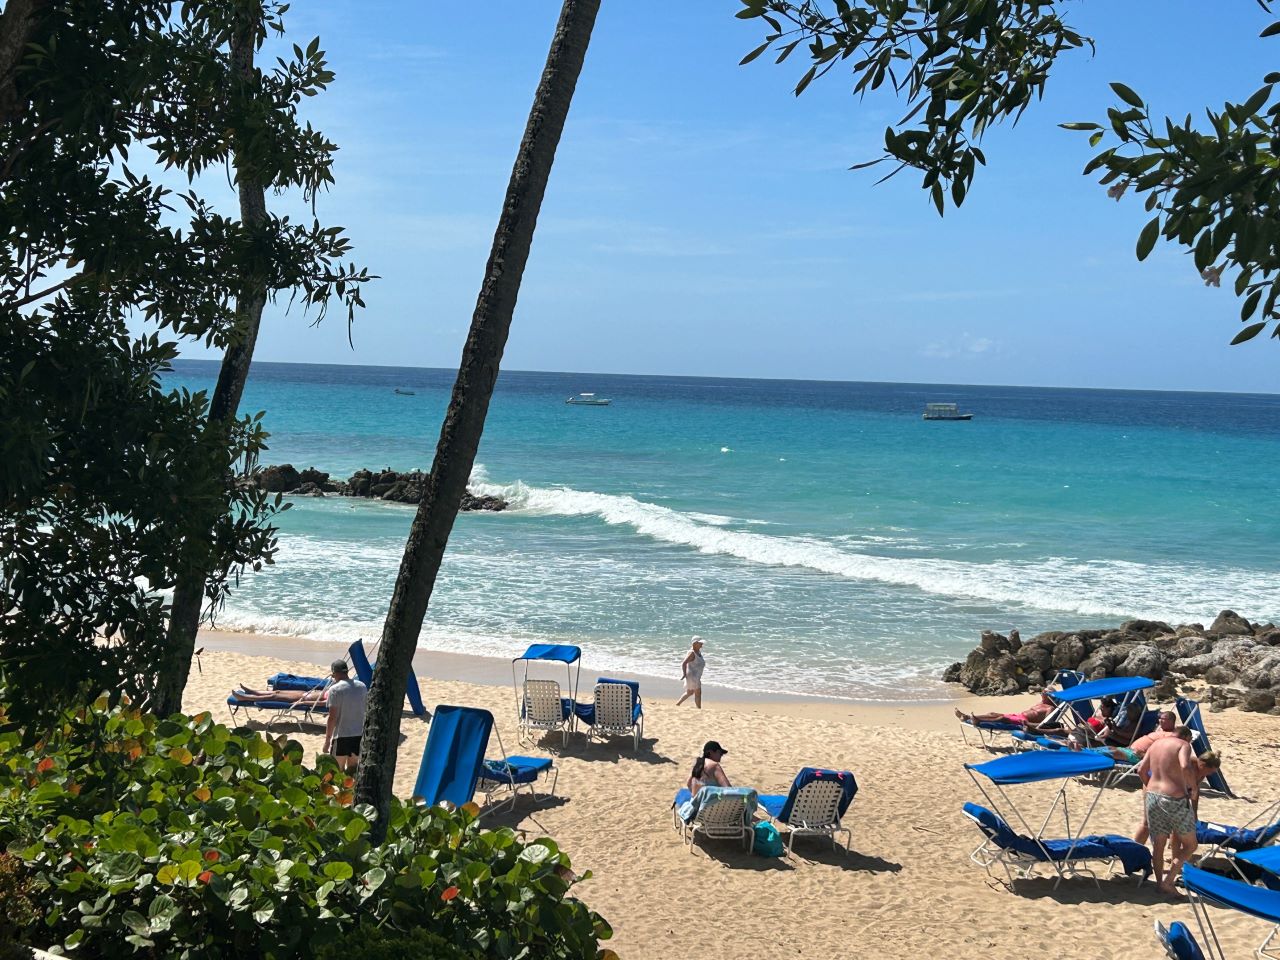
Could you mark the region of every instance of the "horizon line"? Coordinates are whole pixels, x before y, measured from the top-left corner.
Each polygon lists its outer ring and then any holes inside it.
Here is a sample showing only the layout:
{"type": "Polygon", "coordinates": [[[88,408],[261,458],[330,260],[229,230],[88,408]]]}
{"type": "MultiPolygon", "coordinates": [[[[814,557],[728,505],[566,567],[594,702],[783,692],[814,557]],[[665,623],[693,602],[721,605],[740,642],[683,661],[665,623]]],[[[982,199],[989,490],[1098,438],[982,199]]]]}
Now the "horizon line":
{"type": "MultiPolygon", "coordinates": [[[[1226,396],[1280,397],[1280,392],[1181,389],[1177,390],[1134,387],[1069,386],[1041,384],[987,383],[972,383],[904,380],[900,381],[734,375],[644,373],[500,368],[499,373],[546,374],[569,376],[584,376],[629,377],[655,379],[710,380],[756,382],[885,385],[1062,390],[1170,394],[1220,395],[1226,396]]],[[[370,369],[457,372],[455,367],[413,366],[363,363],[319,362],[254,359],[251,363],[250,376],[253,364],[269,364],[304,367],[352,367],[370,369]]],[[[173,363],[221,364],[220,359],[176,357],[173,363]]]]}

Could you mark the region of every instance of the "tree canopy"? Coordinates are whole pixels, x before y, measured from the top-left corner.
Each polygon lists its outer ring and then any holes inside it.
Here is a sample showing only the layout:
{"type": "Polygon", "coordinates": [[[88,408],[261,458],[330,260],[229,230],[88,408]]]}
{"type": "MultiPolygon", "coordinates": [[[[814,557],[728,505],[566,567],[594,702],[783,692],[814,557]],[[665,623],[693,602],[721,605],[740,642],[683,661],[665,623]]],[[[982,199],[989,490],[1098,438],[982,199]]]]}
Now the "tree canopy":
{"type": "MultiPolygon", "coordinates": [[[[798,96],[815,80],[844,64],[856,78],[854,92],[860,96],[886,85],[907,103],[905,114],[885,131],[883,156],[854,164],[855,169],[890,163],[888,178],[909,167],[920,172],[922,185],[941,216],[949,203],[963,204],[978,168],[987,162],[980,143],[987,128],[1006,121],[1014,122],[1042,95],[1058,57],[1095,44],[1064,20],[1064,0],[831,0],[744,0],[738,18],[758,19],[768,27],[763,42],[743,58],[744,65],[771,51],[779,64],[802,48],[810,61],[794,90],[798,96]]],[[[1272,86],[1280,77],[1280,71],[1261,78],[1263,85],[1240,100],[1206,111],[1207,126],[1154,116],[1152,108],[1130,85],[1112,83],[1118,103],[1107,110],[1106,122],[1069,121],[1063,127],[1089,132],[1094,148],[1113,138],[1083,169],[1086,174],[1101,172],[1100,182],[1117,201],[1129,190],[1143,197],[1152,218],[1140,232],[1136,252],[1144,260],[1160,238],[1187,248],[1204,283],[1217,287],[1225,273],[1242,299],[1241,320],[1246,323],[1231,343],[1248,341],[1271,325],[1271,336],[1280,338],[1280,175],[1280,102],[1272,103],[1272,86]]],[[[1279,21],[1260,31],[1263,38],[1280,34],[1279,21]]],[[[1263,11],[1270,11],[1270,0],[1256,0],[1263,11]]]]}
{"type": "Polygon", "coordinates": [[[200,430],[209,406],[205,394],[166,390],[160,379],[184,341],[226,348],[239,338],[238,305],[251,282],[297,295],[320,314],[334,296],[354,311],[366,273],[343,263],[348,244],[340,229],[275,217],[253,227],[221,212],[199,179],[241,152],[272,187],[300,186],[310,198],[330,182],[331,143],[297,117],[296,105],[332,80],[316,41],[247,83],[233,77],[228,52],[231,32],[249,19],[256,44],[280,24],[284,6],[259,1],[105,4],[91,0],[33,0],[9,5],[0,25],[0,250],[0,418],[6,425],[0,481],[0,659],[19,674],[31,708],[83,682],[144,695],[154,684],[155,653],[163,641],[164,595],[193,554],[208,572],[207,595],[216,603],[245,566],[270,562],[276,542],[269,520],[279,505],[245,481],[267,436],[258,417],[240,417],[220,437],[200,430]]]}

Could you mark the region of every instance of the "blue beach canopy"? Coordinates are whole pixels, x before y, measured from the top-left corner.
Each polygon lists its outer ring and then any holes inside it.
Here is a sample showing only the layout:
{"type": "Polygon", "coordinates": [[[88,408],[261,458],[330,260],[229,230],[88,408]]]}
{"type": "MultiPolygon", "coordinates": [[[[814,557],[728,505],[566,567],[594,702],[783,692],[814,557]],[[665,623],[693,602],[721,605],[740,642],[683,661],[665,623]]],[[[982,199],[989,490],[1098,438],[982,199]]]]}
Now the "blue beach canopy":
{"type": "Polygon", "coordinates": [[[413,793],[430,807],[446,800],[458,807],[472,801],[493,724],[493,716],[489,711],[470,707],[438,705],[434,715],[413,793]]]}
{"type": "Polygon", "coordinates": [[[1270,922],[1280,924],[1280,892],[1253,886],[1242,881],[1222,876],[1189,865],[1184,867],[1182,879],[1187,889],[1208,900],[1270,922]]]}
{"type": "Polygon", "coordinates": [[[525,660],[557,661],[569,664],[576,662],[581,656],[580,647],[569,645],[539,644],[531,644],[522,656],[515,658],[516,661],[525,660]]]}
{"type": "Polygon", "coordinates": [[[1133,692],[1150,688],[1155,686],[1155,681],[1145,677],[1110,677],[1078,684],[1065,690],[1052,692],[1050,697],[1059,702],[1075,703],[1082,700],[1125,695],[1133,692]]]}
{"type": "MultiPolygon", "coordinates": [[[[1175,698],[1175,709],[1185,725],[1198,735],[1195,744],[1196,753],[1204,753],[1212,748],[1203,722],[1202,711],[1197,701],[1186,698],[1175,698]]],[[[1208,775],[1207,782],[1210,787],[1228,796],[1233,795],[1220,769],[1208,775]]]]}
{"type": "Polygon", "coordinates": [[[1113,758],[1098,753],[1066,751],[1059,752],[1039,751],[1030,751],[1001,757],[979,764],[965,764],[966,768],[985,777],[997,785],[1021,784],[1074,777],[1111,770],[1116,765],[1113,758]]]}
{"type": "Polygon", "coordinates": [[[1262,848],[1236,853],[1236,859],[1249,863],[1273,874],[1280,875],[1280,846],[1269,846],[1262,848]]]}

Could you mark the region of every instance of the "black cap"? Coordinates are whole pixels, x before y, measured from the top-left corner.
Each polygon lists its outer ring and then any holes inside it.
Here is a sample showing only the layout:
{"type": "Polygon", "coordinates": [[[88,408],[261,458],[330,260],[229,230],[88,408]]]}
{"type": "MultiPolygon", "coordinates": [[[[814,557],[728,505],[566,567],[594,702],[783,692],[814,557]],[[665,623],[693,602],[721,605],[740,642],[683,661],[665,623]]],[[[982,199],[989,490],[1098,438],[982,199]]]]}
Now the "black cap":
{"type": "Polygon", "coordinates": [[[331,672],[336,673],[347,674],[349,671],[349,667],[345,660],[334,660],[331,665],[331,672]]]}
{"type": "Polygon", "coordinates": [[[710,752],[723,753],[729,752],[716,741],[707,741],[704,745],[702,753],[705,758],[710,752]]]}

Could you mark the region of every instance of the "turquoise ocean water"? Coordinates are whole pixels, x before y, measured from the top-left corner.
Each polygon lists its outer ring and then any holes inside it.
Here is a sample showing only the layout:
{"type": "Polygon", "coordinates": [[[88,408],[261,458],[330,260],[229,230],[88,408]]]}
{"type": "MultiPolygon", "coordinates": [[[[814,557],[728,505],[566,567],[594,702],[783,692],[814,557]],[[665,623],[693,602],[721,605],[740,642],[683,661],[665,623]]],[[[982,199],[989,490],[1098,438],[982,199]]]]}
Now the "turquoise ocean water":
{"type": "MultiPolygon", "coordinates": [[[[920,698],[938,692],[937,672],[973,647],[982,628],[1037,630],[1112,625],[1130,617],[1207,622],[1225,606],[1256,620],[1280,619],[1280,513],[1276,509],[1280,452],[1280,396],[677,378],[507,372],[494,399],[471,488],[510,499],[509,512],[460,515],[419,643],[427,649],[511,657],[532,641],[573,642],[588,650],[588,668],[676,676],[691,633],[707,639],[707,681],[748,690],[874,699],[920,698]],[[919,414],[929,401],[954,401],[975,414],[973,422],[923,422],[919,414]],[[614,399],[609,407],[568,407],[563,400],[584,390],[614,399]]],[[[341,641],[379,636],[413,507],[332,497],[299,499],[283,516],[277,564],[245,579],[217,620],[222,627],[341,641]]],[[[428,468],[455,373],[441,370],[257,363],[241,410],[265,410],[272,437],[264,462],[316,466],[343,478],[358,468],[428,468]]],[[[189,360],[169,379],[193,388],[211,389],[217,366],[189,360]]]]}

